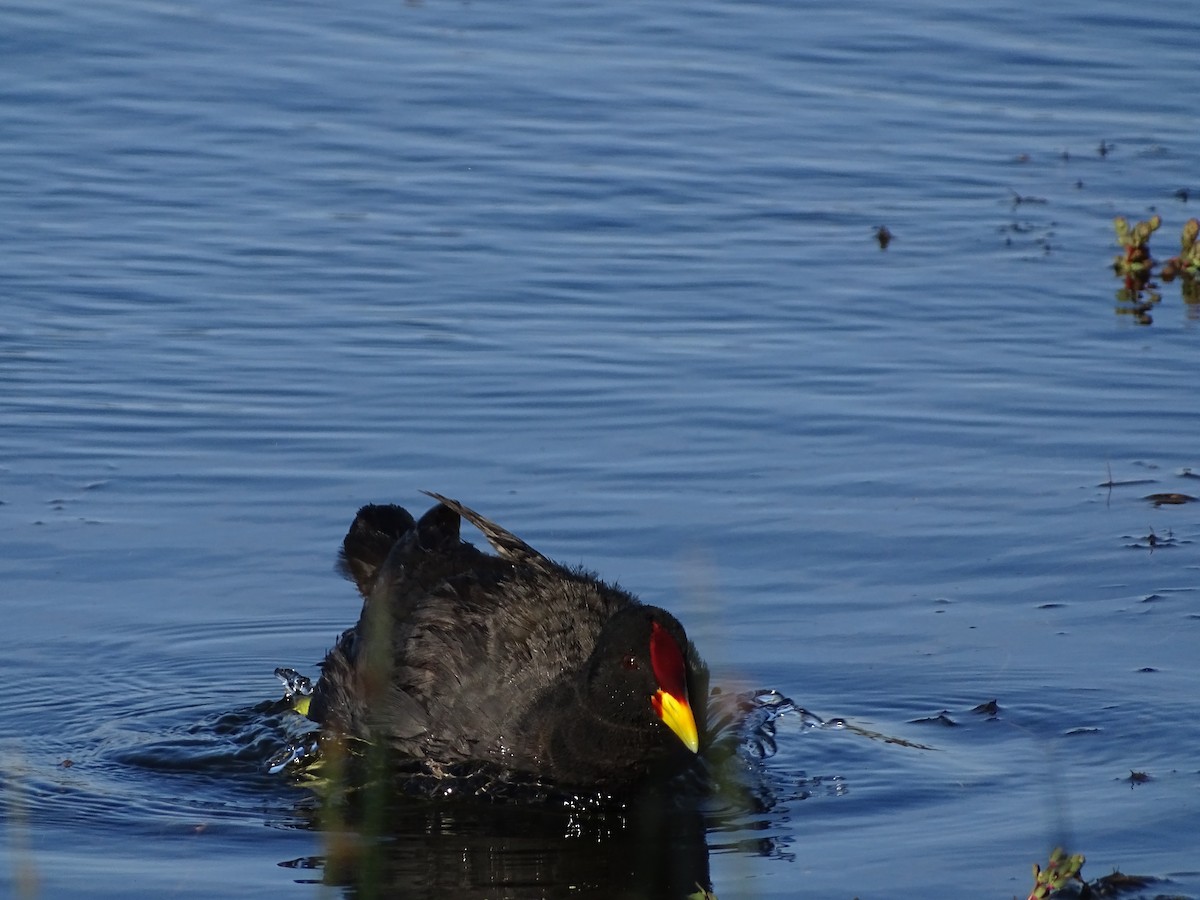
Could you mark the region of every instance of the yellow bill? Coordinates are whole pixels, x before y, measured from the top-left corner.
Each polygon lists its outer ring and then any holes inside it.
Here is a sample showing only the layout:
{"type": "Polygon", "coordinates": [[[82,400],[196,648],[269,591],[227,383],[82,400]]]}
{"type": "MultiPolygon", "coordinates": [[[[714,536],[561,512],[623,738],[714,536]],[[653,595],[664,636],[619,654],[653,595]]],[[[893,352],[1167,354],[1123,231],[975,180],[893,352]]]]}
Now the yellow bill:
{"type": "Polygon", "coordinates": [[[692,753],[697,753],[699,749],[699,741],[698,730],[692,710],[685,699],[681,699],[660,688],[652,697],[653,707],[661,719],[692,753]]]}

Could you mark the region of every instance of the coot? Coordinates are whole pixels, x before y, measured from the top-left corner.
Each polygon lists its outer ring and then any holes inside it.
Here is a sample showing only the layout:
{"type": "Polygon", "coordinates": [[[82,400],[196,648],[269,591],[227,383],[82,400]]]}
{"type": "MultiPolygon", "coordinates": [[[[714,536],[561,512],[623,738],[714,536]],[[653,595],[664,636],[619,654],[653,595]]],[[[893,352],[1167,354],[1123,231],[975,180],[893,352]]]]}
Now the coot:
{"type": "Polygon", "coordinates": [[[677,618],[582,570],[567,568],[548,559],[519,538],[453,499],[429,492],[438,503],[417,521],[399,505],[368,505],[360,509],[344,540],[339,567],[358,587],[365,601],[357,626],[343,633],[325,659],[307,714],[330,730],[380,743],[438,773],[465,762],[478,762],[551,781],[562,786],[619,790],[673,775],[691,766],[704,741],[708,672],[677,618]],[[460,538],[461,518],[482,532],[497,555],[486,554],[460,538]]]}

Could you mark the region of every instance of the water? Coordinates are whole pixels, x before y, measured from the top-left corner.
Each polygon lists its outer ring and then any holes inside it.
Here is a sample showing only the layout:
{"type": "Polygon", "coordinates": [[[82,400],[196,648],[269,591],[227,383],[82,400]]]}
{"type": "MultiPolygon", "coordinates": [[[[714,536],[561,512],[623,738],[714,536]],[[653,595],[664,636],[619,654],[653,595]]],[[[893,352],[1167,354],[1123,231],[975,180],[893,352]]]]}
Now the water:
{"type": "MultiPolygon", "coordinates": [[[[1094,878],[1116,868],[1166,879],[1148,892],[1200,896],[1195,849],[1199,505],[1155,507],[1141,497],[1165,490],[1200,495],[1193,364],[1199,320],[1169,284],[1149,327],[1115,313],[1112,216],[1164,216],[1154,253],[1169,257],[1196,197],[1195,26],[1175,4],[1066,3],[1032,12],[1022,4],[810,7],[722,2],[620,10],[597,4],[112,3],[7,3],[0,32],[0,515],[4,620],[0,745],[7,844],[0,893],[39,897],[352,895],[310,790],[264,772],[287,727],[262,706],[279,696],[275,666],[308,672],[357,611],[354,590],[332,571],[335,550],[358,505],[371,500],[421,505],[421,487],[460,498],[558,560],[582,563],[679,615],[726,689],[775,688],[838,729],[780,717],[757,811],[715,810],[658,856],[709,875],[719,897],[1025,895],[1032,863],[1066,840],[1094,878]],[[883,224],[896,236],[885,252],[871,236],[883,224]]],[[[381,863],[406,896],[656,896],[650,864],[622,866],[645,835],[609,820],[535,823],[412,806],[397,821],[381,863]]]]}

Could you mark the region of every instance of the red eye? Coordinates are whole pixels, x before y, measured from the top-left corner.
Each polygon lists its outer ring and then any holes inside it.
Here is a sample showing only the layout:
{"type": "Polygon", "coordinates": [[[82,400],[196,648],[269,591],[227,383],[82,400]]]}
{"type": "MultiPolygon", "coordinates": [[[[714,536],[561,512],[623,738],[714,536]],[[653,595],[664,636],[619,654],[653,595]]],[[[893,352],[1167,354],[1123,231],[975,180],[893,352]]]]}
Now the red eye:
{"type": "Polygon", "coordinates": [[[622,664],[623,668],[630,670],[638,668],[638,663],[634,655],[631,654],[626,656],[622,659],[622,664]]]}

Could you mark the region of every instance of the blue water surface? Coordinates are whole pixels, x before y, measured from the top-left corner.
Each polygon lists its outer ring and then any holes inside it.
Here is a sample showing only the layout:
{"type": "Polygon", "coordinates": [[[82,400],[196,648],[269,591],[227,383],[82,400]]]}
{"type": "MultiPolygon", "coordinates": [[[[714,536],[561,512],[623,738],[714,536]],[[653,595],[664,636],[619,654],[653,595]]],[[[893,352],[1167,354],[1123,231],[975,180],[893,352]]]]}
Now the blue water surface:
{"type": "MultiPolygon", "coordinates": [[[[713,889],[719,897],[1025,897],[1031,867],[1060,842],[1086,855],[1085,877],[1120,869],[1160,879],[1145,892],[1198,897],[1200,505],[1152,505],[1147,494],[1200,495],[1200,416],[1194,384],[1200,312],[1167,283],[1149,326],[1116,311],[1112,217],[1162,215],[1153,251],[1165,259],[1200,197],[1195,24],[1176,3],[869,3],[831,7],[708,0],[682,5],[234,2],[16,0],[0,6],[0,581],[4,585],[0,770],[7,848],[0,860],[0,894],[43,898],[349,896],[309,788],[264,773],[287,728],[262,706],[278,696],[275,665],[308,671],[359,611],[354,590],[332,570],[340,538],[362,502],[424,503],[423,487],[459,498],[558,560],[585,565],[679,615],[724,686],[777,689],[822,718],[843,717],[858,729],[811,729],[796,715],[779,719],[762,808],[712,816],[699,830],[713,889]],[[866,730],[936,749],[873,741],[866,730]]],[[[527,832],[438,811],[396,829],[389,882],[408,896],[655,896],[603,875],[622,860],[621,825],[527,832]]]]}

